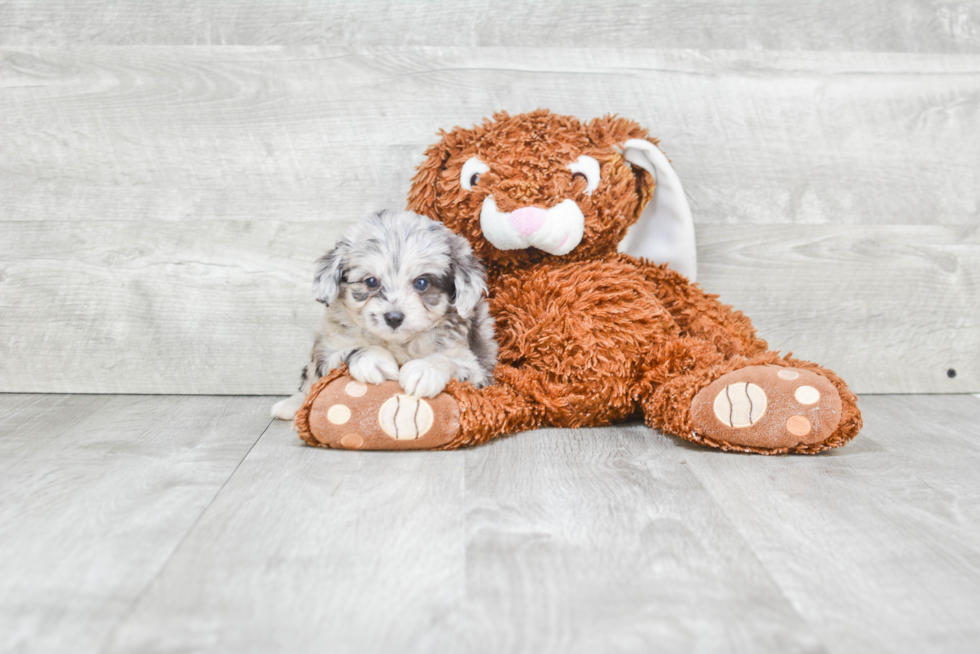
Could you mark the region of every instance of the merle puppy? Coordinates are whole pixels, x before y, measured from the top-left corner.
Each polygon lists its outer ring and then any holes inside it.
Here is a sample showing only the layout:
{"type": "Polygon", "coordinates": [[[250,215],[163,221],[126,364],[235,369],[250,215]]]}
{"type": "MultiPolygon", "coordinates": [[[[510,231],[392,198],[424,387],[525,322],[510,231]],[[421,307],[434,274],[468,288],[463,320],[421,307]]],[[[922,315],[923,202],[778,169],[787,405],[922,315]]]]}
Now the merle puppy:
{"type": "Polygon", "coordinates": [[[497,348],[493,338],[493,324],[484,295],[487,290],[484,265],[476,259],[467,241],[441,224],[411,212],[380,211],[349,229],[333,249],[317,261],[314,283],[315,298],[326,306],[322,329],[316,336],[310,363],[304,368],[299,392],[273,405],[272,416],[291,420],[303,401],[311,384],[329,371],[346,363],[353,378],[364,383],[377,384],[387,380],[397,380],[405,393],[417,397],[434,397],[454,378],[481,387],[491,384],[497,348]]]}

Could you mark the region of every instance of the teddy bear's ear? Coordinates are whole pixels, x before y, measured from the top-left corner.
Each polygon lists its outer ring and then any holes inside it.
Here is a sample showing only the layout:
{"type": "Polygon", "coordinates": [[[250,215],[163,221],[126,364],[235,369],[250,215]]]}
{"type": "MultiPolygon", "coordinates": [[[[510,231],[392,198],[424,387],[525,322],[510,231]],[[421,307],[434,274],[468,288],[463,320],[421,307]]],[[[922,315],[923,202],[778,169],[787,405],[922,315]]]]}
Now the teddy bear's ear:
{"type": "Polygon", "coordinates": [[[619,251],[638,257],[646,258],[656,263],[665,263],[691,280],[696,281],[697,258],[694,227],[691,211],[678,176],[664,155],[656,145],[646,139],[628,139],[618,148],[626,161],[647,171],[652,175],[656,183],[654,195],[635,224],[629,230],[619,247],[619,251]]]}
{"type": "Polygon", "coordinates": [[[408,197],[408,210],[434,219],[438,219],[436,208],[437,189],[436,184],[439,176],[450,154],[450,148],[447,142],[447,134],[440,132],[441,140],[427,149],[425,153],[425,159],[417,168],[417,174],[413,177],[408,197]]]}

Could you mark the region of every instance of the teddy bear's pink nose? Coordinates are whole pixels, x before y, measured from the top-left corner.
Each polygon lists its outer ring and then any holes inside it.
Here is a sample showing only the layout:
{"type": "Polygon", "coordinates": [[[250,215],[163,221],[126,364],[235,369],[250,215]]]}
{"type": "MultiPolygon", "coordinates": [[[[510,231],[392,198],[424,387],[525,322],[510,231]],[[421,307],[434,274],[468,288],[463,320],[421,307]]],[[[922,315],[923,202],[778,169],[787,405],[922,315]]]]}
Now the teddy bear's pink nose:
{"type": "Polygon", "coordinates": [[[514,230],[523,236],[529,236],[535,232],[544,224],[547,214],[546,210],[534,207],[524,207],[513,211],[510,215],[510,223],[514,230]]]}

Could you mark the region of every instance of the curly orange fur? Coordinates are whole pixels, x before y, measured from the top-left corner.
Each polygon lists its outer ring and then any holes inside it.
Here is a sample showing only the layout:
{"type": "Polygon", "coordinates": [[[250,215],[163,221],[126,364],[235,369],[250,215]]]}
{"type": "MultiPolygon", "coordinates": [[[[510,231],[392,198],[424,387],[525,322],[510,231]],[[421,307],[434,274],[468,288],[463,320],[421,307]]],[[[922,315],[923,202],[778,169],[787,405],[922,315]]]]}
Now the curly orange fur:
{"type": "Polygon", "coordinates": [[[643,138],[657,144],[636,122],[610,115],[583,123],[574,118],[539,110],[513,117],[501,112],[477,127],[440,132],[440,141],[429,148],[414,178],[408,208],[439,220],[468,239],[476,253],[488,263],[491,309],[496,321],[500,353],[495,386],[480,390],[454,382],[445,390],[460,404],[461,435],[446,447],[476,444],[507,433],[544,426],[572,427],[609,424],[642,414],[649,425],[701,444],[737,451],[811,453],[847,443],[862,426],[855,396],[835,374],[814,364],[779,357],[756,334],[750,320],[671,269],[615,252],[618,244],[652,197],[655,182],[648,173],[629,164],[615,148],[629,139],[643,138]],[[844,413],[838,429],[821,443],[769,450],[710,439],[692,429],[690,407],[696,393],[725,373],[754,364],[791,365],[823,374],[840,392],[844,413]],[[533,248],[505,251],[495,248],[482,235],[479,216],[483,200],[491,193],[502,212],[526,206],[551,207],[570,197],[585,215],[585,234],[580,245],[559,257],[533,248]],[[574,179],[566,166],[584,153],[600,163],[601,183],[589,196],[583,181],[574,179]],[[463,189],[459,179],[464,162],[475,155],[491,167],[472,190],[463,189]]]}

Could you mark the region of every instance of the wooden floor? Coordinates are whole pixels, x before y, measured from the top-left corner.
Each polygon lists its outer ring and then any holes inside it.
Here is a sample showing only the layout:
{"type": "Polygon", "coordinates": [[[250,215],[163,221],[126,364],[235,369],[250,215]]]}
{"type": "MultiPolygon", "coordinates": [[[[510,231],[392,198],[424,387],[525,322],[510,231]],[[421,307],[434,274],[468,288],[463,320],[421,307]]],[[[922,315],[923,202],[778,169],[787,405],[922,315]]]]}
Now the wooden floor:
{"type": "Polygon", "coordinates": [[[303,446],[287,424],[270,421],[268,397],[33,395],[0,395],[0,652],[529,652],[976,652],[980,644],[980,403],[975,395],[862,397],[866,428],[850,446],[820,456],[772,458],[726,454],[694,447],[636,425],[571,431],[541,430],[466,451],[399,453],[324,451],[303,446]]]}

